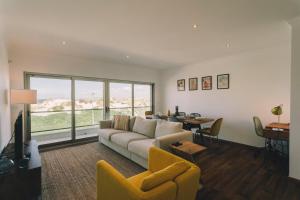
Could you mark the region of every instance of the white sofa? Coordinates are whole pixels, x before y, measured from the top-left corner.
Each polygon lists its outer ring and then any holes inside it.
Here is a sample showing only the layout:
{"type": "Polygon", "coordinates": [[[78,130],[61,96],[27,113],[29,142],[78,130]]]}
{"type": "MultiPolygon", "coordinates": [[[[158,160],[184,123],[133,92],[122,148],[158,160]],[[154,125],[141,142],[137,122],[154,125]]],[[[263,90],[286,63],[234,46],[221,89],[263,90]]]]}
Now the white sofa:
{"type": "Polygon", "coordinates": [[[148,162],[148,151],[151,146],[156,146],[165,150],[169,151],[169,145],[176,142],[183,140],[187,140],[192,141],[192,134],[190,131],[186,131],[182,129],[182,123],[173,122],[169,122],[161,120],[154,120],[144,119],[140,117],[134,117],[130,119],[129,126],[129,131],[119,130],[113,129],[113,120],[100,121],[99,140],[100,142],[142,166],[145,168],[148,168],[147,164],[148,162]]]}

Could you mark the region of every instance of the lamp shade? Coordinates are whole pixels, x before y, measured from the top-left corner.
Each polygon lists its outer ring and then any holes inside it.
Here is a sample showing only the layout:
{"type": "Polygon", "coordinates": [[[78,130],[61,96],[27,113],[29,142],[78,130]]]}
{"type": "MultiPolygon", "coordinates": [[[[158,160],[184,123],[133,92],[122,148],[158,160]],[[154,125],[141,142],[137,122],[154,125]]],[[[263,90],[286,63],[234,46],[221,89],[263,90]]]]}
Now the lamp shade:
{"type": "Polygon", "coordinates": [[[272,108],[271,112],[273,113],[271,114],[277,115],[281,115],[283,113],[282,106],[284,105],[280,104],[282,105],[276,106],[273,108],[272,108]]]}
{"type": "Polygon", "coordinates": [[[21,90],[12,89],[11,92],[11,104],[36,104],[37,102],[37,92],[36,90],[32,90],[20,89],[21,90]]]}

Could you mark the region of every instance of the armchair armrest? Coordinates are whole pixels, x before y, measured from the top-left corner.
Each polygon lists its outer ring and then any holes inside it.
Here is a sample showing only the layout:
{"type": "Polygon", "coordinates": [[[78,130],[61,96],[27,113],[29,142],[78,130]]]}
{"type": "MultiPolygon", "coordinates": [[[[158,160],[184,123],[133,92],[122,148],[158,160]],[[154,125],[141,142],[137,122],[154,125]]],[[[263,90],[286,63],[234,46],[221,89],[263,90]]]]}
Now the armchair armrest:
{"type": "Polygon", "coordinates": [[[192,140],[192,132],[190,131],[182,131],[184,132],[180,132],[167,135],[159,137],[158,136],[154,142],[155,146],[159,147],[160,148],[165,150],[169,150],[169,146],[173,143],[183,140],[193,141],[192,140]]]}
{"type": "Polygon", "coordinates": [[[97,163],[97,200],[119,199],[123,199],[122,198],[126,199],[128,187],[129,187],[129,183],[127,182],[126,178],[105,161],[103,160],[102,160],[97,163]]]}
{"type": "Polygon", "coordinates": [[[100,129],[112,128],[112,122],[114,121],[110,120],[102,120],[104,121],[100,121],[100,129]]]}
{"type": "Polygon", "coordinates": [[[169,181],[149,191],[145,192],[142,191],[131,183],[120,173],[104,160],[102,160],[97,163],[97,200],[109,200],[113,199],[132,200],[171,200],[175,199],[176,195],[177,187],[175,183],[171,181],[169,181]]]}

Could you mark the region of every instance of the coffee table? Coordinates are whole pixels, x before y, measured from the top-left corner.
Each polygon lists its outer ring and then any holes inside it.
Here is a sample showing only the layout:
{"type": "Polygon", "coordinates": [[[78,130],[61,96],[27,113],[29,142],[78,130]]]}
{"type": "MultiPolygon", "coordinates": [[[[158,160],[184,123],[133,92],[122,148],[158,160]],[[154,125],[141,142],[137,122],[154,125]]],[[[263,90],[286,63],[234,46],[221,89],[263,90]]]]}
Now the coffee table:
{"type": "Polygon", "coordinates": [[[176,146],[172,144],[170,146],[171,150],[174,154],[184,158],[193,162],[194,163],[196,163],[196,159],[197,155],[198,155],[204,151],[207,150],[207,147],[200,145],[194,143],[190,141],[180,141],[180,143],[183,143],[179,146],[176,146]]]}

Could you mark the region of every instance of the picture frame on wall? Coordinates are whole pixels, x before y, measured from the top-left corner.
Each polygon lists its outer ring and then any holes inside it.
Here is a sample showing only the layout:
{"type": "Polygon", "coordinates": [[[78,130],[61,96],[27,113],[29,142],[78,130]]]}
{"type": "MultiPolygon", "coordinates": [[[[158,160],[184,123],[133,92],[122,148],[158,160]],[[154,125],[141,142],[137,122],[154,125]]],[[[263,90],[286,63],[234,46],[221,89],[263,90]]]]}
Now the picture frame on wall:
{"type": "Polygon", "coordinates": [[[198,78],[189,78],[189,90],[191,91],[198,90],[198,78]]]}
{"type": "Polygon", "coordinates": [[[204,76],[206,77],[202,77],[202,90],[212,90],[212,76],[204,76]]]}
{"type": "Polygon", "coordinates": [[[229,89],[230,85],[230,75],[228,74],[219,74],[221,75],[217,75],[217,89],[229,89]]]}
{"type": "Polygon", "coordinates": [[[177,80],[177,90],[180,91],[185,91],[185,79],[179,79],[181,80],[177,80]]]}

